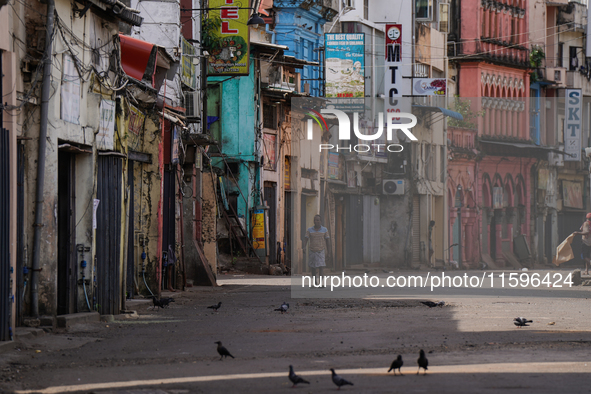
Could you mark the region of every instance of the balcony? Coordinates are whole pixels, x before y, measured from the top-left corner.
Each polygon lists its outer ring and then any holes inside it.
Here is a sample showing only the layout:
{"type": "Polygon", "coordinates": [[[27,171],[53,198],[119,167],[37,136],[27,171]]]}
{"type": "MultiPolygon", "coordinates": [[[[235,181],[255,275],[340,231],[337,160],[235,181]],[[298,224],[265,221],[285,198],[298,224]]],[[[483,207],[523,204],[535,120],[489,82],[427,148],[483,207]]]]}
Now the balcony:
{"type": "Polygon", "coordinates": [[[477,133],[477,129],[473,129],[454,127],[448,127],[448,148],[451,152],[459,154],[467,154],[472,155],[476,154],[475,147],[475,142],[477,133]]]}
{"type": "Polygon", "coordinates": [[[578,88],[582,89],[583,96],[591,96],[591,73],[585,73],[582,71],[566,71],[566,83],[568,88],[578,88]]]}
{"type": "Polygon", "coordinates": [[[567,81],[566,72],[566,68],[562,67],[546,67],[544,71],[543,79],[550,82],[554,82],[556,84],[552,87],[558,88],[562,88],[566,87],[567,81]]]}

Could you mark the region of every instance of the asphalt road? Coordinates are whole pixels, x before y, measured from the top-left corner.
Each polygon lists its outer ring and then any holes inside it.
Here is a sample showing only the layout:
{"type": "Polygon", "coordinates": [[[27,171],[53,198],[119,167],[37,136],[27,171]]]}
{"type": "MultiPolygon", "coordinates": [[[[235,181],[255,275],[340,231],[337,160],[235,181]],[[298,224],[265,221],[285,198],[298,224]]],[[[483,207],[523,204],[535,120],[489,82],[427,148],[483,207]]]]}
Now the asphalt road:
{"type": "Polygon", "coordinates": [[[175,295],[175,302],[165,310],[152,311],[151,303],[134,302],[131,308],[137,310],[138,316],[118,319],[114,322],[85,324],[25,340],[18,348],[0,355],[0,392],[65,392],[108,393],[274,393],[292,390],[287,377],[289,364],[311,384],[296,387],[297,392],[331,392],[337,390],[330,377],[329,367],[355,384],[340,390],[355,393],[475,393],[520,392],[543,393],[588,393],[591,389],[591,300],[580,295],[590,287],[578,287],[577,297],[517,297],[513,296],[455,297],[448,299],[446,307],[429,309],[416,300],[381,296],[369,299],[290,298],[289,278],[238,276],[220,276],[219,288],[193,288],[175,295]],[[429,363],[427,374],[416,375],[419,349],[426,350],[429,363]],[[385,372],[399,353],[403,358],[402,377],[385,372]],[[220,361],[214,342],[220,340],[236,358],[220,361]],[[530,327],[516,328],[511,321],[519,315],[535,321],[530,327]],[[290,304],[289,314],[274,312],[284,300],[290,304]],[[217,313],[206,307],[220,301],[223,305],[217,313]]]}

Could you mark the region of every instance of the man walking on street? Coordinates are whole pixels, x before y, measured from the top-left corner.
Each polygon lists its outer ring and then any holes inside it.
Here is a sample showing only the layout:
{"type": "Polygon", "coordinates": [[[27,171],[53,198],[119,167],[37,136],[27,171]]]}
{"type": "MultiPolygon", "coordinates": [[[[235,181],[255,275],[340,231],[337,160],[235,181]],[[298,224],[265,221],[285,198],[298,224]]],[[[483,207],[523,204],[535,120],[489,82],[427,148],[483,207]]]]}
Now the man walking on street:
{"type": "Polygon", "coordinates": [[[584,222],[579,231],[574,233],[582,235],[582,252],[583,258],[585,262],[585,275],[589,275],[589,266],[591,262],[591,213],[587,213],[585,222],[584,222]]]}
{"type": "Polygon", "coordinates": [[[319,268],[320,281],[323,275],[323,270],[326,265],[325,253],[331,261],[331,246],[330,239],[327,228],[321,225],[321,219],[320,215],[315,215],[314,220],[314,226],[307,229],[303,243],[304,255],[309,241],[310,247],[308,258],[308,264],[311,269],[313,278],[316,278],[316,272],[319,268]]]}

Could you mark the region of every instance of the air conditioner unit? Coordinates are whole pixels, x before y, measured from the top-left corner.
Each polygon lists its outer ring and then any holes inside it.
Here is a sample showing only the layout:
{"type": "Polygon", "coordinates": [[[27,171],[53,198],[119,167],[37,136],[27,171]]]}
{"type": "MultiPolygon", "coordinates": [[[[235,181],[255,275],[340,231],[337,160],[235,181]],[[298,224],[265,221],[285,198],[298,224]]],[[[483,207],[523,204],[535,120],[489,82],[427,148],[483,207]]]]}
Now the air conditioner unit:
{"type": "Polygon", "coordinates": [[[404,180],[395,179],[382,180],[382,193],[385,195],[404,195],[405,191],[405,185],[404,180]]]}
{"type": "Polygon", "coordinates": [[[186,118],[191,119],[200,118],[201,115],[200,110],[200,94],[199,90],[194,92],[184,92],[184,105],[186,112],[186,118]]]}

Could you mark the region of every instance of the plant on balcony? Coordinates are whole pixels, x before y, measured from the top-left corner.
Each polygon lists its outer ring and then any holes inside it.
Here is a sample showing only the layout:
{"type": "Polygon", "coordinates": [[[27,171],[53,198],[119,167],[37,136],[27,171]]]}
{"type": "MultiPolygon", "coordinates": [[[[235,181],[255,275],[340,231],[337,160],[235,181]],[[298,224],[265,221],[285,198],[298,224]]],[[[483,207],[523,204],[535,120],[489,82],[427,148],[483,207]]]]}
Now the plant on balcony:
{"type": "Polygon", "coordinates": [[[448,127],[454,127],[472,129],[477,129],[477,118],[484,116],[485,112],[484,110],[478,111],[473,111],[471,105],[471,100],[461,100],[459,96],[456,96],[454,99],[453,110],[459,113],[463,116],[463,120],[451,118],[448,121],[448,127]]]}
{"type": "Polygon", "coordinates": [[[542,64],[542,62],[545,57],[545,53],[540,46],[533,46],[532,50],[530,54],[530,67],[534,69],[534,71],[530,72],[530,83],[535,83],[543,78],[540,68],[542,64]]]}

